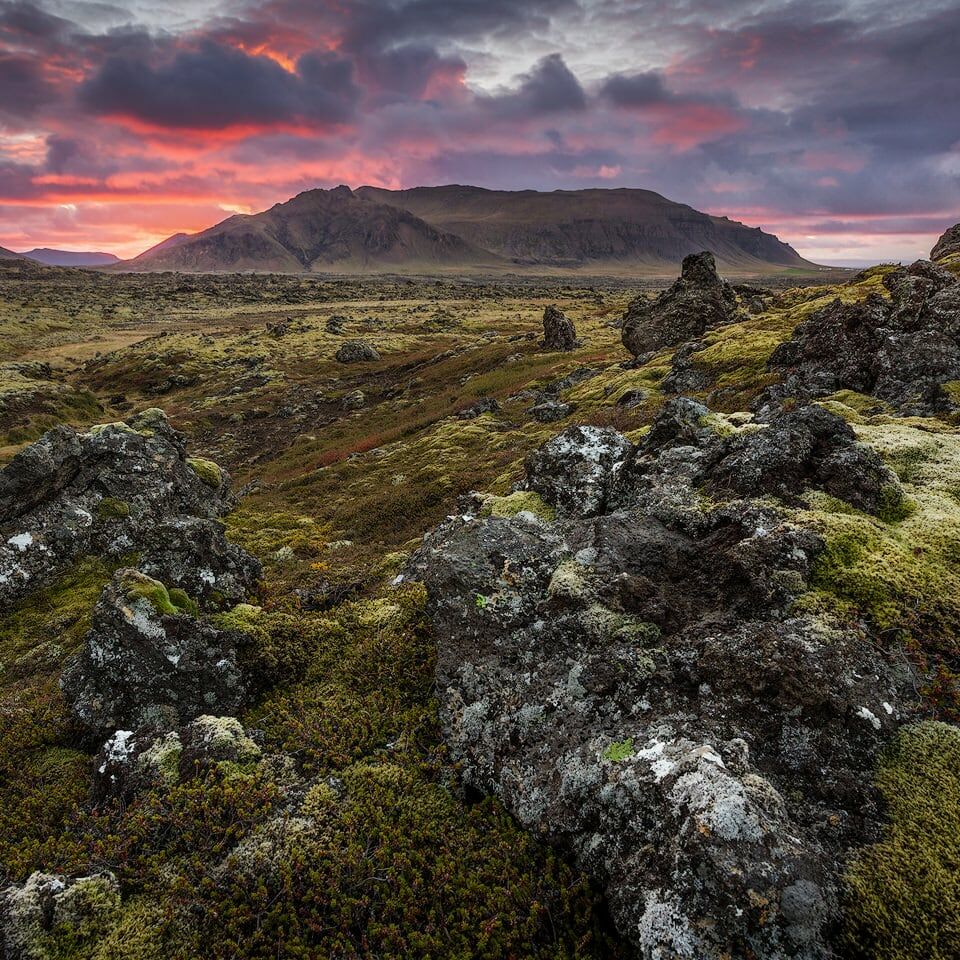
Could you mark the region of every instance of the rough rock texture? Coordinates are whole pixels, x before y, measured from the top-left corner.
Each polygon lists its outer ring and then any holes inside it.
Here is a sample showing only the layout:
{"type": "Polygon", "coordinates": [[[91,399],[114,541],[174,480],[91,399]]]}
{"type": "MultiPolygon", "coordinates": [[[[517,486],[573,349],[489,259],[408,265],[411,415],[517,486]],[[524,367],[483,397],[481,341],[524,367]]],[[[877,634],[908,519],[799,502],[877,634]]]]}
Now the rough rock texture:
{"type": "Polygon", "coordinates": [[[36,872],[21,886],[8,888],[0,894],[0,946],[4,960],[47,960],[54,955],[55,932],[62,940],[64,933],[71,934],[77,946],[94,930],[111,926],[120,912],[120,894],[118,881],[112,873],[107,872],[71,879],[63,876],[36,872]]]}
{"type": "Polygon", "coordinates": [[[651,302],[641,295],[630,303],[622,323],[622,337],[625,347],[635,356],[641,356],[700,337],[706,330],[735,320],[737,315],[737,297],[732,287],[718,276],[713,255],[706,251],[684,257],[680,279],[651,302]]]}
{"type": "Polygon", "coordinates": [[[931,252],[931,260],[935,261],[951,255],[960,253],[960,224],[955,224],[944,232],[938,240],[931,252]]]}
{"type": "Polygon", "coordinates": [[[791,340],[780,345],[770,358],[770,369],[783,371],[783,381],[769,389],[758,404],[764,417],[786,400],[805,402],[844,389],[872,395],[909,415],[929,415],[957,408],[943,384],[960,379],[960,279],[930,261],[920,261],[886,274],[882,280],[890,298],[874,294],[863,301],[847,304],[838,299],[815,313],[797,327],[791,340]]]}
{"type": "Polygon", "coordinates": [[[809,482],[872,504],[873,490],[895,481],[842,424],[824,410],[788,414],[769,426],[734,431],[700,405],[683,399],[672,402],[638,448],[613,432],[572,428],[530,457],[527,487],[558,508],[558,521],[548,522],[531,515],[452,518],[434,531],[411,561],[409,573],[426,581],[439,647],[437,674],[444,734],[469,786],[497,796],[526,827],[569,850],[581,866],[605,886],[614,920],[644,958],[814,959],[830,955],[829,934],[838,909],[838,874],[846,847],[870,835],[877,812],[869,778],[877,751],[899,722],[901,693],[911,680],[890,666],[859,631],[791,610],[823,545],[815,532],[794,526],[777,503],[727,498],[734,493],[796,493],[809,482]],[[842,482],[833,468],[845,462],[842,482]]]}
{"type": "Polygon", "coordinates": [[[346,342],[336,351],[335,358],[338,362],[345,363],[372,362],[380,360],[380,354],[369,342],[361,340],[351,340],[346,342]]]}
{"type": "Polygon", "coordinates": [[[539,422],[544,423],[555,422],[563,419],[571,414],[575,408],[572,403],[560,402],[553,400],[547,400],[531,407],[529,412],[533,419],[539,422]]]}
{"type": "MultiPolygon", "coordinates": [[[[200,591],[197,577],[207,581],[205,555],[208,547],[219,555],[233,582],[238,567],[253,572],[253,561],[225,542],[221,526],[212,519],[230,507],[229,476],[208,461],[189,460],[184,437],[171,428],[161,410],[150,410],[124,423],[109,424],[81,434],[64,425],[56,428],[22,451],[0,473],[0,604],[13,601],[61,574],[75,559],[88,553],[117,558],[133,552],[155,555],[155,567],[169,571],[172,566],[170,538],[176,539],[181,576],[166,572],[174,585],[200,591]],[[179,518],[184,522],[180,529],[168,525],[179,518]]],[[[206,585],[235,594],[232,583],[210,583],[206,585]]]]}
{"type": "Polygon", "coordinates": [[[544,349],[558,351],[570,351],[575,349],[577,344],[576,330],[572,321],[555,305],[548,305],[545,309],[543,317],[544,338],[543,343],[544,349]]]}
{"type": "Polygon", "coordinates": [[[76,716],[89,729],[103,735],[119,729],[171,729],[204,714],[236,714],[246,696],[246,684],[236,656],[244,635],[218,629],[197,616],[196,608],[180,607],[162,584],[132,569],[121,569],[105,589],[94,610],[90,632],[80,653],[68,662],[61,679],[61,687],[76,716]]]}

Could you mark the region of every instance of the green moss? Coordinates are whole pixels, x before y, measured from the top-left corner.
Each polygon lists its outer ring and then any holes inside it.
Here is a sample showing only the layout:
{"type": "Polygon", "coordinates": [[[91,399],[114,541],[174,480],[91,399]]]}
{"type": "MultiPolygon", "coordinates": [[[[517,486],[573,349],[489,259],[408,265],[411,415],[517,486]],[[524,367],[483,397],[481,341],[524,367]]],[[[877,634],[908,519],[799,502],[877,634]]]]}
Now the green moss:
{"type": "Polygon", "coordinates": [[[901,732],[881,760],[876,782],[889,808],[889,821],[880,842],[862,851],[853,861],[848,874],[847,919],[847,941],[853,955],[874,960],[947,960],[955,957],[960,937],[960,729],[946,724],[931,722],[911,726],[901,732]]]}
{"type": "Polygon", "coordinates": [[[212,461],[207,459],[194,457],[187,460],[188,465],[206,485],[217,490],[222,485],[223,479],[223,472],[219,466],[212,461]]]}
{"type": "Polygon", "coordinates": [[[66,659],[78,649],[89,627],[91,611],[112,574],[112,567],[100,560],[81,560],[54,585],[36,593],[0,614],[0,835],[0,874],[22,878],[35,869],[59,869],[72,863],[73,839],[60,837],[66,821],[88,795],[91,757],[77,747],[75,733],[57,684],[66,659]]]}
{"type": "Polygon", "coordinates": [[[634,746],[634,742],[632,738],[625,739],[627,740],[611,742],[603,752],[604,759],[613,762],[621,762],[631,758],[635,754],[634,746]]]}
{"type": "Polygon", "coordinates": [[[127,502],[111,497],[104,497],[99,503],[96,508],[96,514],[98,518],[103,520],[127,518],[130,514],[130,508],[127,502]]]}
{"type": "Polygon", "coordinates": [[[522,512],[529,512],[543,519],[550,521],[554,520],[556,516],[556,510],[544,502],[538,493],[524,491],[517,491],[504,496],[484,495],[482,499],[482,508],[481,513],[485,516],[510,517],[522,512]]]}
{"type": "Polygon", "coordinates": [[[164,584],[137,571],[129,570],[124,576],[122,585],[127,597],[133,600],[141,599],[148,601],[155,611],[162,615],[173,615],[186,614],[197,616],[199,612],[198,604],[181,589],[177,588],[168,589],[164,584]]]}

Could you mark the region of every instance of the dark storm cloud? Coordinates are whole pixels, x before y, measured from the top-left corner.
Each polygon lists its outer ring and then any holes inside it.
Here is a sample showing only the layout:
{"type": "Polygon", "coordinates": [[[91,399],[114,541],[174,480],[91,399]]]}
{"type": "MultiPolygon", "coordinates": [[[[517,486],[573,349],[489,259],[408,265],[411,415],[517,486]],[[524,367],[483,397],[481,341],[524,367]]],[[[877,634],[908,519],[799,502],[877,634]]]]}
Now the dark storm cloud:
{"type": "Polygon", "coordinates": [[[6,55],[0,52],[0,90],[3,94],[0,98],[0,117],[25,118],[31,117],[43,106],[54,101],[57,95],[56,89],[47,81],[41,65],[35,59],[19,55],[6,55]]]}
{"type": "Polygon", "coordinates": [[[508,92],[495,96],[482,98],[482,102],[496,117],[519,120],[570,111],[581,111],[587,108],[587,97],[578,79],[567,66],[560,54],[556,53],[542,58],[531,71],[518,78],[518,85],[508,92]]]}
{"type": "Polygon", "coordinates": [[[198,49],[178,52],[170,61],[155,66],[125,57],[112,57],[79,89],[79,101],[93,113],[128,116],[153,125],[174,128],[217,129],[243,124],[264,125],[288,122],[339,123],[349,118],[357,95],[350,64],[335,56],[317,53],[302,56],[294,74],[270,59],[205,41],[198,49]]]}

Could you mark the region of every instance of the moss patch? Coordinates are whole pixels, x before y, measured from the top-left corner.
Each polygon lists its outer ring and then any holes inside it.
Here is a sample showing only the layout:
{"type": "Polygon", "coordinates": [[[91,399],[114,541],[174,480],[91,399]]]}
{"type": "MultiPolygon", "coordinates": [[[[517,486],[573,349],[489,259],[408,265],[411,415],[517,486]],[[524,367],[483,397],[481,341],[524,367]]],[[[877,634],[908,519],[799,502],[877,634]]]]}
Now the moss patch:
{"type": "Polygon", "coordinates": [[[960,728],[930,721],[902,730],[881,761],[876,782],[889,808],[889,821],[881,841],[858,854],[848,873],[847,940],[854,955],[873,960],[947,960],[955,957],[960,937],[960,728]]]}

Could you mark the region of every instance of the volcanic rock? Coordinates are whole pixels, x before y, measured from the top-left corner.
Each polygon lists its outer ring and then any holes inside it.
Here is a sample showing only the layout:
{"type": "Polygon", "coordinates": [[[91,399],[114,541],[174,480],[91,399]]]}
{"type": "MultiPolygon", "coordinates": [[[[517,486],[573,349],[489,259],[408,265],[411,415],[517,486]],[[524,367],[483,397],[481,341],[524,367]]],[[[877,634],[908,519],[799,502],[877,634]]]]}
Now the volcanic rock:
{"type": "Polygon", "coordinates": [[[431,533],[411,560],[409,574],[425,581],[439,648],[437,680],[445,739],[468,787],[498,797],[526,828],[563,848],[605,888],[614,922],[646,960],[674,957],[814,960],[831,954],[829,936],[837,914],[843,853],[872,832],[879,812],[870,784],[877,752],[898,724],[911,678],[893,668],[855,627],[793,609],[823,545],[816,532],[795,525],[775,502],[742,499],[755,493],[798,496],[809,482],[858,499],[861,477],[868,491],[895,481],[839,421],[824,410],[787,414],[774,423],[737,430],[690,399],[673,401],[638,448],[610,429],[570,428],[529,459],[526,486],[560,509],[553,523],[525,511],[513,517],[453,517],[431,533]]]}
{"type": "Polygon", "coordinates": [[[380,360],[380,354],[369,342],[361,340],[351,340],[344,343],[336,353],[335,358],[338,362],[345,363],[374,362],[380,360]]]}
{"type": "Polygon", "coordinates": [[[734,321],[738,311],[736,294],[731,286],[718,276],[713,255],[708,251],[684,257],[680,278],[652,302],[642,295],[631,301],[622,323],[622,337],[624,345],[635,356],[639,357],[702,336],[706,330],[734,321]]]}
{"type": "Polygon", "coordinates": [[[960,224],[955,224],[944,232],[938,240],[931,252],[931,260],[937,261],[950,255],[960,253],[960,224]]]}
{"type": "Polygon", "coordinates": [[[945,383],[960,379],[960,280],[930,261],[918,261],[909,267],[892,270],[882,278],[890,298],[875,294],[860,302],[845,303],[839,298],[816,312],[797,327],[791,339],[777,347],[768,362],[771,369],[783,373],[783,380],[767,390],[758,403],[761,417],[768,417],[786,400],[803,402],[847,388],[888,402],[904,414],[925,416],[955,409],[957,404],[943,388],[945,383]]]}
{"type": "Polygon", "coordinates": [[[62,690],[75,715],[87,728],[104,736],[113,731],[149,727],[156,730],[171,729],[204,714],[235,714],[246,696],[246,683],[238,663],[238,650],[244,635],[218,629],[198,616],[198,611],[183,594],[171,594],[163,584],[133,569],[120,569],[104,591],[94,609],[91,627],[81,652],[68,662],[61,679],[62,690]]]}
{"type": "Polygon", "coordinates": [[[215,571],[209,571],[203,555],[208,548],[218,554],[217,569],[230,568],[233,582],[242,566],[242,579],[248,583],[255,579],[256,563],[225,542],[222,527],[213,520],[231,506],[229,475],[209,461],[187,458],[185,438],[170,426],[161,410],[149,410],[123,423],[106,424],[83,434],[59,425],[20,453],[0,473],[0,603],[8,603],[53,580],[81,555],[120,557],[132,552],[143,552],[177,586],[202,594],[211,586],[236,596],[236,583],[217,584],[215,571]],[[173,547],[167,538],[176,538],[181,575],[171,572],[173,547]],[[167,525],[178,518],[194,518],[179,529],[167,525]]]}
{"type": "Polygon", "coordinates": [[[576,331],[573,322],[555,305],[548,305],[544,311],[543,320],[544,335],[543,346],[545,350],[562,351],[571,351],[575,349],[577,344],[576,331]]]}

